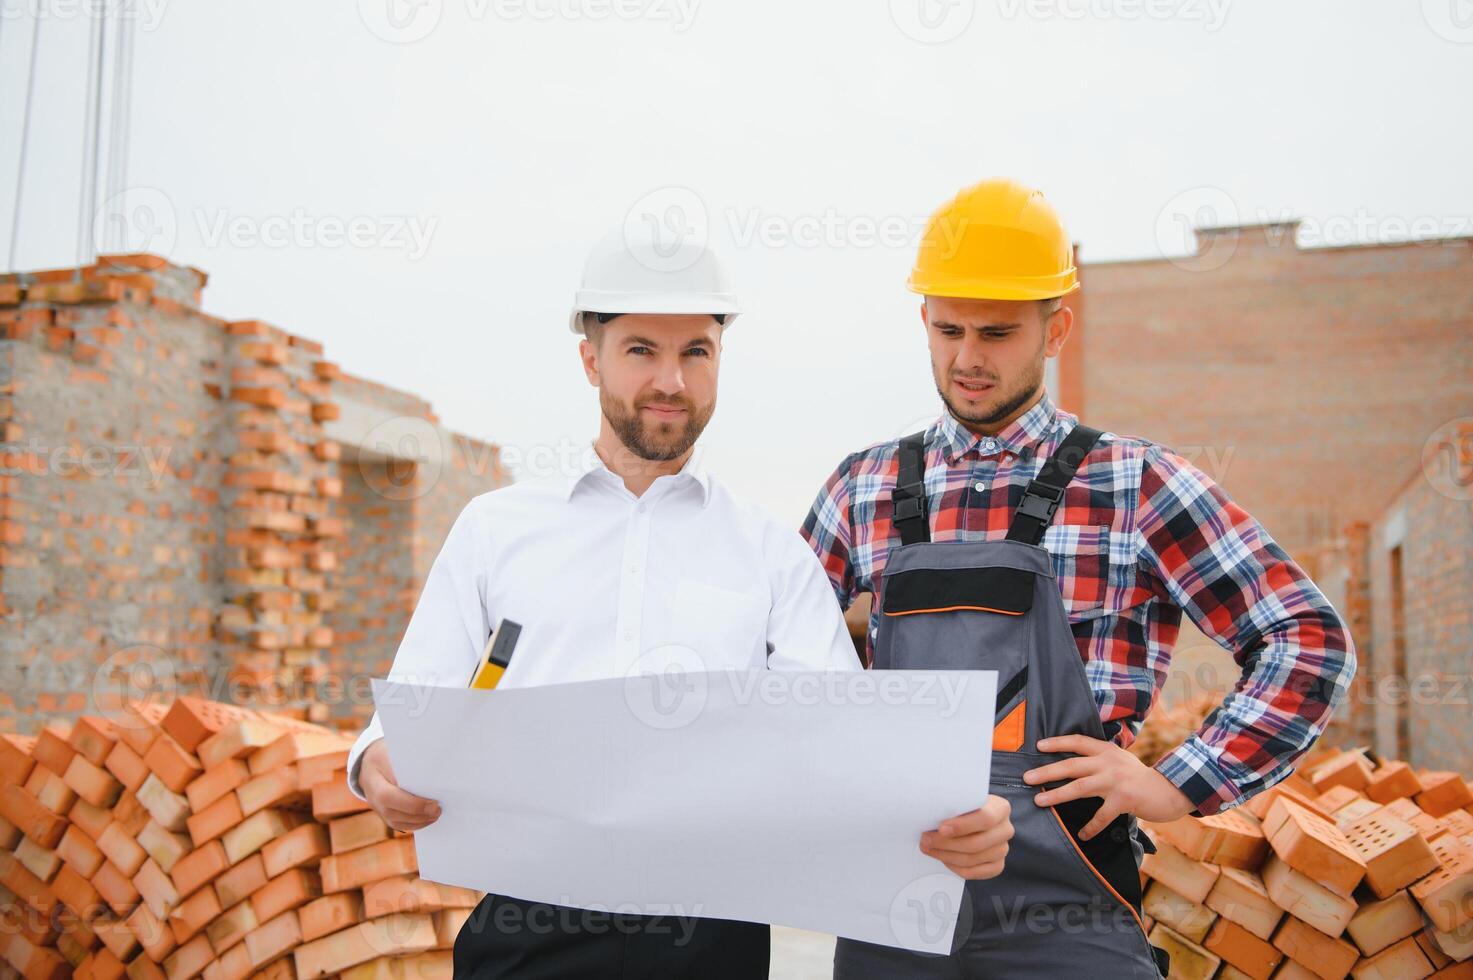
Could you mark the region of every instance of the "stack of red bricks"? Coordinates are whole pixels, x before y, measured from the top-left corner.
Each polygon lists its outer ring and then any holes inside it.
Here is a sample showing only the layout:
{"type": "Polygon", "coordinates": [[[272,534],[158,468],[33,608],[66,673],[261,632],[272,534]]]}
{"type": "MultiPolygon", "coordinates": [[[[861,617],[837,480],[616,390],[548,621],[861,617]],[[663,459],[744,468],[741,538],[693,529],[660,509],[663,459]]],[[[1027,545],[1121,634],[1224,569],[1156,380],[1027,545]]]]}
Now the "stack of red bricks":
{"type": "Polygon", "coordinates": [[[74,724],[51,722],[37,736],[0,735],[0,896],[9,918],[0,934],[0,975],[55,980],[71,975],[88,980],[242,980],[251,976],[293,980],[342,975],[357,980],[435,980],[450,977],[453,940],[480,895],[418,878],[413,836],[395,833],[347,789],[345,768],[350,740],[341,733],[291,718],[188,697],[169,705],[142,705],[115,718],[85,717],[74,724]]]}
{"type": "Polygon", "coordinates": [[[1167,824],[1142,824],[1158,848],[1143,861],[1144,910],[1152,941],[1171,952],[1173,977],[1375,979],[1473,976],[1473,787],[1457,773],[1419,771],[1400,761],[1373,762],[1361,751],[1334,752],[1235,809],[1205,818],[1186,818],[1167,824]]]}

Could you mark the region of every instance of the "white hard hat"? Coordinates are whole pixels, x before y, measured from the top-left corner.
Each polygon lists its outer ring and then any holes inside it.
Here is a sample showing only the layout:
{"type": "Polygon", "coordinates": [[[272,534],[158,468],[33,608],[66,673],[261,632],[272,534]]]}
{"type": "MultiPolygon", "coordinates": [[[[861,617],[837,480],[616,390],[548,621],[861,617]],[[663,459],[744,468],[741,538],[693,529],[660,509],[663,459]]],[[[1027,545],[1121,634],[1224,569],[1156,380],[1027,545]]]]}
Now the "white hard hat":
{"type": "Polygon", "coordinates": [[[729,276],[721,260],[704,242],[663,240],[628,223],[607,234],[589,253],[570,317],[570,327],[574,333],[583,333],[582,313],[717,314],[728,327],[740,310],[729,276]]]}

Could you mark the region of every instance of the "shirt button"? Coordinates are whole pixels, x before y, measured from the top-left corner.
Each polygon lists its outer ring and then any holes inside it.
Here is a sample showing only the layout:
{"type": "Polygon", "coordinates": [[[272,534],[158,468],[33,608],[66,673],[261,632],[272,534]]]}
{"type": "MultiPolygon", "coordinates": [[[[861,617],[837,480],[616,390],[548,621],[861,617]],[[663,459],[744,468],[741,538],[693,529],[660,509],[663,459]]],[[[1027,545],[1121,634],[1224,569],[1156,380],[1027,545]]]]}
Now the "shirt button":
{"type": "Polygon", "coordinates": [[[623,640],[633,640],[633,632],[630,630],[625,630],[621,635],[623,640]]]}
{"type": "Polygon", "coordinates": [[[987,488],[987,483],[979,481],[974,484],[974,489],[979,492],[985,492],[987,488]]]}

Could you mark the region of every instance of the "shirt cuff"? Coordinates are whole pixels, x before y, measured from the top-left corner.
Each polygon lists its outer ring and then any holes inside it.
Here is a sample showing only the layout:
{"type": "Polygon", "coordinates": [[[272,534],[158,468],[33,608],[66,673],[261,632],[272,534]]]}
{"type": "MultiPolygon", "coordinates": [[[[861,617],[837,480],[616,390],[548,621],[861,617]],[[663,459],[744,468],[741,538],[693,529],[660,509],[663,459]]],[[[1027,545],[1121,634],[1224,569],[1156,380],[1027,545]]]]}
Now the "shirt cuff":
{"type": "Polygon", "coordinates": [[[362,759],[368,747],[384,735],[375,714],[366,727],[360,734],[350,750],[347,766],[347,782],[350,792],[359,799],[368,802],[361,786],[360,775],[362,759]]]}
{"type": "Polygon", "coordinates": [[[1153,767],[1185,794],[1195,807],[1195,815],[1208,816],[1243,803],[1246,797],[1200,737],[1194,734],[1181,745],[1161,758],[1153,767]]]}

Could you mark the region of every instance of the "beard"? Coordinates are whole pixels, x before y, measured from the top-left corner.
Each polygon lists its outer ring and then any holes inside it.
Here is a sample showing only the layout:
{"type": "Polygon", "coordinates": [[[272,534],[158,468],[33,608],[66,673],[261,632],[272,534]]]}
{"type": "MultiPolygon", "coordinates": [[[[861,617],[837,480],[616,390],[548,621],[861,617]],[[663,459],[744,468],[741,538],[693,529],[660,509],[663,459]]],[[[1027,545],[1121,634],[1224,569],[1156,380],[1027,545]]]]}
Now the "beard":
{"type": "MultiPolygon", "coordinates": [[[[1044,359],[1040,356],[1027,372],[1018,378],[1017,383],[1007,390],[999,392],[991,404],[969,405],[949,397],[945,386],[937,379],[937,391],[948,410],[958,421],[970,426],[995,426],[1005,421],[1015,412],[1034,398],[1042,384],[1044,376],[1044,359]]],[[[989,377],[967,378],[997,385],[998,379],[989,377]]]]}
{"type": "Polygon", "coordinates": [[[630,406],[614,398],[601,388],[600,401],[602,412],[622,444],[639,458],[655,462],[669,461],[678,458],[691,448],[706,426],[714,411],[715,401],[700,407],[684,398],[643,398],[630,406]],[[683,422],[648,420],[641,414],[641,408],[647,406],[681,408],[686,412],[683,422]]]}

